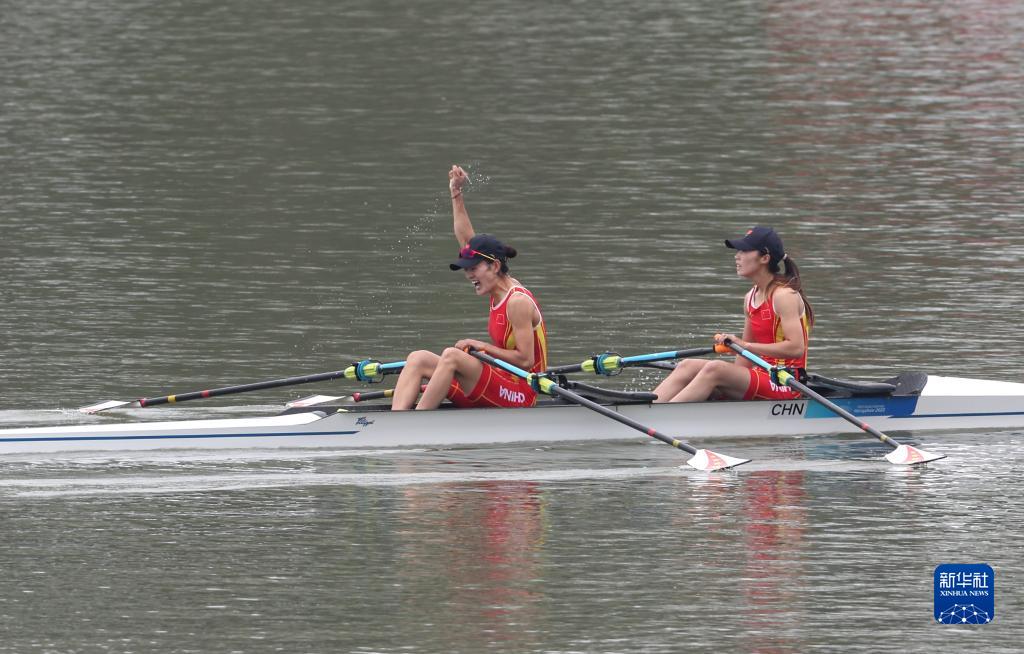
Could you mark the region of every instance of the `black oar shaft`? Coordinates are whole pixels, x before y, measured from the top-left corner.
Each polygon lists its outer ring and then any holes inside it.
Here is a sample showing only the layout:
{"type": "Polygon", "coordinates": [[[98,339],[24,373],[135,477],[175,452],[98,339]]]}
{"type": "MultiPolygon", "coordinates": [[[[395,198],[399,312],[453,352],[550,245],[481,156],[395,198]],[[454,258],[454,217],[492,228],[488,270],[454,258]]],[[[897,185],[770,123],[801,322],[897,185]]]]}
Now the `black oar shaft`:
{"type": "MultiPolygon", "coordinates": [[[[791,373],[785,370],[779,370],[778,375],[780,382],[798,391],[827,408],[834,413],[862,430],[894,448],[899,447],[900,444],[890,437],[873,427],[869,425],[841,407],[827,399],[801,382],[791,373]]],[[[774,367],[757,355],[731,341],[727,341],[726,345],[732,350],[761,368],[769,371],[774,367]]]]}
{"type": "Polygon", "coordinates": [[[851,413],[834,403],[825,398],[802,383],[795,379],[795,377],[790,377],[786,383],[791,387],[799,391],[859,428],[894,448],[898,447],[899,443],[887,435],[856,417],[851,413]]]}
{"type": "Polygon", "coordinates": [[[153,398],[142,398],[136,401],[139,407],[144,407],[247,392],[273,388],[333,380],[341,378],[356,379],[363,381],[379,381],[378,377],[401,370],[406,365],[404,361],[383,364],[377,361],[365,360],[341,370],[285,378],[190,392],[153,398]]]}
{"type": "Polygon", "coordinates": [[[667,444],[692,454],[697,454],[697,449],[682,441],[667,436],[659,432],[608,408],[561,387],[553,381],[545,377],[537,377],[535,373],[530,373],[517,367],[475,350],[470,350],[470,354],[485,363],[508,371],[529,381],[536,379],[541,391],[545,393],[562,397],[572,402],[591,409],[600,414],[632,428],[667,444]]]}
{"type": "Polygon", "coordinates": [[[213,397],[287,386],[331,380],[345,377],[346,370],[339,370],[330,372],[279,379],[224,387],[213,389],[176,394],[153,398],[142,398],[138,400],[139,406],[144,407],[170,403],[175,403],[197,399],[213,397]]]}
{"type": "Polygon", "coordinates": [[[667,444],[692,454],[697,454],[697,449],[682,441],[674,439],[608,408],[563,388],[554,383],[547,392],[551,394],[560,396],[570,401],[591,409],[599,413],[667,444]]]}
{"type": "Polygon", "coordinates": [[[893,448],[885,457],[890,463],[902,465],[913,465],[941,459],[946,455],[928,452],[922,449],[899,443],[885,434],[869,425],[835,403],[830,401],[801,382],[788,370],[776,368],[760,357],[730,340],[725,340],[726,351],[731,350],[761,368],[770,372],[774,371],[779,382],[796,390],[812,400],[820,404],[847,421],[893,448]]]}

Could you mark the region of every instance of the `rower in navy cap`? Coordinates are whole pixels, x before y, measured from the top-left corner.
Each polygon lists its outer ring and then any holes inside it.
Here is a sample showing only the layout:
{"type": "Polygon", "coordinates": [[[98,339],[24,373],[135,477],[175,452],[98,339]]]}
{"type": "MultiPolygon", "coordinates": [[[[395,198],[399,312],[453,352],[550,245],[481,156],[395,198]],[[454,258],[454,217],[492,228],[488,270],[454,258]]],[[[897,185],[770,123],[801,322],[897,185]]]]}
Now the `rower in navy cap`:
{"type": "Polygon", "coordinates": [[[508,260],[516,256],[517,251],[490,234],[475,233],[464,203],[463,188],[468,179],[466,171],[454,164],[449,172],[449,187],[452,199],[455,236],[460,246],[458,258],[450,264],[451,271],[462,271],[476,293],[489,299],[488,342],[474,339],[462,339],[439,354],[423,349],[409,354],[394,391],[392,409],[399,410],[436,408],[446,398],[459,407],[491,406],[504,407],[533,406],[537,394],[528,382],[508,372],[484,364],[466,351],[472,348],[531,372],[543,372],[547,366],[547,343],[546,328],[540,308],[531,292],[509,274],[508,260]],[[418,403],[416,399],[424,379],[429,380],[418,403]]]}
{"type": "MultiPolygon", "coordinates": [[[[801,284],[798,267],[786,252],[780,236],[771,227],[755,226],[740,238],[724,240],[727,247],[735,250],[736,273],[754,283],[744,300],[745,321],[742,338],[729,333],[715,334],[716,343],[731,341],[775,365],[786,368],[799,378],[804,374],[807,362],[809,335],[813,320],[813,311],[801,284]]],[[[712,399],[794,399],[800,396],[800,392],[773,381],[769,372],[750,363],[747,359],[737,356],[735,361],[691,359],[682,362],[654,390],[659,402],[688,402],[712,399]]]]}

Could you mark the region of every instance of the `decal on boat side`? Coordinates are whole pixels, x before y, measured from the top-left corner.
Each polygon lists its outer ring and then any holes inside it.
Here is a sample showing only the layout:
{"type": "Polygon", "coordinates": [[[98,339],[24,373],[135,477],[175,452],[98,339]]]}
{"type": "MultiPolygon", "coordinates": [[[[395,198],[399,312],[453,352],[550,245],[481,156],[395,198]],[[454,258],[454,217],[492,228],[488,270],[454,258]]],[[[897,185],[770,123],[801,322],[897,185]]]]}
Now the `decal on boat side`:
{"type": "Polygon", "coordinates": [[[373,420],[369,420],[364,416],[360,416],[356,421],[356,426],[367,426],[373,424],[374,422],[373,420]]]}
{"type": "Polygon", "coordinates": [[[770,409],[771,416],[782,416],[786,417],[803,416],[806,408],[807,401],[786,401],[773,403],[770,409]]]}
{"type": "MultiPolygon", "coordinates": [[[[856,416],[899,417],[909,417],[914,414],[919,396],[897,396],[884,398],[874,397],[862,397],[836,399],[835,403],[856,416]]],[[[831,418],[835,417],[830,409],[814,402],[806,413],[806,418],[831,418]]]]}

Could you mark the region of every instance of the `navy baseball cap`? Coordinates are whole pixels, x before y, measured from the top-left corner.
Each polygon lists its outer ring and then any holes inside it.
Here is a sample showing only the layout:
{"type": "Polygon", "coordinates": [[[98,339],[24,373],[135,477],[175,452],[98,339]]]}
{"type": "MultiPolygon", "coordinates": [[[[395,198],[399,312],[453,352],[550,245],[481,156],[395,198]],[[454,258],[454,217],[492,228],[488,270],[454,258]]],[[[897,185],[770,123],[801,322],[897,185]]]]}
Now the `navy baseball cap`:
{"type": "Polygon", "coordinates": [[[741,251],[756,251],[770,255],[772,263],[776,263],[784,258],[785,250],[781,239],[771,227],[756,226],[748,231],[743,237],[735,239],[726,239],[724,243],[727,247],[741,251]]]}
{"type": "Polygon", "coordinates": [[[459,258],[450,264],[450,269],[455,271],[472,267],[485,260],[506,262],[510,249],[494,236],[487,234],[475,234],[459,252],[459,258]]]}

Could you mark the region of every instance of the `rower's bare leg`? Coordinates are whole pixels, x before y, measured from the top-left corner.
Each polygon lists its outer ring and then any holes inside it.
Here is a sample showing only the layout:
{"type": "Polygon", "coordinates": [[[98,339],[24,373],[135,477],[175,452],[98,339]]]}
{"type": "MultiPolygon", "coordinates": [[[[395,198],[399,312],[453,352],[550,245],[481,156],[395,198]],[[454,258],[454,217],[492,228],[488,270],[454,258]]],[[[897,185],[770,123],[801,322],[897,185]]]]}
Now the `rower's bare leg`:
{"type": "Polygon", "coordinates": [[[396,383],[392,400],[392,410],[408,410],[413,408],[420,391],[422,380],[432,377],[440,357],[432,352],[421,350],[410,353],[396,383]]]}
{"type": "Polygon", "coordinates": [[[676,395],[693,380],[704,366],[711,361],[699,359],[689,359],[681,362],[675,368],[653,391],[659,397],[655,402],[666,402],[675,401],[671,399],[676,395]]]}
{"type": "Polygon", "coordinates": [[[484,364],[466,352],[450,347],[443,351],[419,402],[416,407],[417,410],[436,409],[446,397],[453,379],[457,380],[462,388],[468,393],[476,386],[480,378],[484,364]]]}
{"type": "Polygon", "coordinates": [[[750,372],[748,368],[734,363],[723,361],[708,361],[690,383],[672,398],[671,402],[690,402],[707,400],[714,395],[729,399],[742,399],[749,385],[750,377],[750,372]]]}

